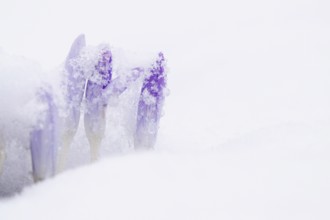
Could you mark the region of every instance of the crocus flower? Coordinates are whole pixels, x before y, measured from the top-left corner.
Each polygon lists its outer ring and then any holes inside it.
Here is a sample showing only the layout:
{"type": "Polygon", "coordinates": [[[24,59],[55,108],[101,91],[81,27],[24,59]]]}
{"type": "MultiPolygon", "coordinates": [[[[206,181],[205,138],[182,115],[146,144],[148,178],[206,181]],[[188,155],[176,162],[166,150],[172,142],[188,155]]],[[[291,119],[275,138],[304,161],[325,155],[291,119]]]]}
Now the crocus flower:
{"type": "Polygon", "coordinates": [[[84,116],[85,131],[90,144],[91,152],[91,160],[94,161],[98,158],[98,153],[101,142],[104,135],[105,127],[105,115],[107,103],[104,97],[105,92],[109,86],[111,82],[112,78],[112,56],[111,51],[106,49],[107,50],[102,51],[101,56],[96,66],[95,65],[95,70],[87,82],[86,93],[86,110],[84,116]]]}
{"type": "Polygon", "coordinates": [[[85,84],[86,79],[85,79],[83,71],[79,67],[75,62],[75,60],[79,55],[81,51],[86,45],[84,35],[79,35],[75,40],[72,45],[69,53],[66,59],[65,64],[65,69],[67,73],[66,87],[66,91],[65,98],[67,103],[68,110],[68,114],[67,119],[70,121],[66,124],[67,128],[75,132],[78,126],[80,117],[80,108],[83,97],[85,84]]]}
{"type": "Polygon", "coordinates": [[[64,96],[65,104],[65,116],[62,120],[63,124],[62,123],[61,142],[59,152],[57,172],[59,172],[63,170],[65,166],[66,160],[70,146],[78,128],[80,117],[80,109],[83,96],[85,88],[85,79],[83,70],[80,67],[77,62],[77,58],[78,58],[83,48],[86,46],[85,37],[84,35],[81,35],[76,38],[71,47],[68,55],[65,62],[65,70],[66,76],[64,79],[65,92],[64,96]]]}
{"type": "Polygon", "coordinates": [[[166,82],[165,59],[163,53],[159,53],[157,59],[153,65],[149,68],[142,87],[141,92],[140,98],[138,106],[137,121],[135,136],[135,149],[144,148],[148,149],[153,148],[156,141],[160,117],[161,117],[162,108],[165,97],[166,82]]]}
{"type": "Polygon", "coordinates": [[[43,107],[41,112],[38,113],[38,117],[35,125],[34,125],[30,134],[30,146],[32,162],[33,174],[34,181],[39,181],[55,175],[56,156],[59,139],[58,112],[57,108],[54,102],[52,93],[49,88],[40,88],[37,94],[37,100],[39,104],[43,107]]]}

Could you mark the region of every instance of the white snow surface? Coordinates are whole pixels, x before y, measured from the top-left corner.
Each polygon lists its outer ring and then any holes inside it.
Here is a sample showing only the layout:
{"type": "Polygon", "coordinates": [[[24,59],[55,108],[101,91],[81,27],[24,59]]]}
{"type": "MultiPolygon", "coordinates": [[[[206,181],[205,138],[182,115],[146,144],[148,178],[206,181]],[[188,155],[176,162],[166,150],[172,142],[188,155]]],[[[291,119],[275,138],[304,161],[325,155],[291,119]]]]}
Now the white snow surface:
{"type": "MultiPolygon", "coordinates": [[[[96,0],[92,2],[68,1],[15,0],[0,2],[0,92],[0,129],[7,140],[6,149],[7,155],[0,181],[0,220],[33,219],[144,219],[252,219],[325,220],[330,219],[330,134],[330,2],[325,0],[283,0],[271,1],[251,0],[217,1],[213,0],[197,1],[170,1],[133,0],[113,1],[96,0]],[[52,69],[64,61],[73,40],[79,33],[85,33],[88,45],[97,45],[106,41],[113,47],[145,52],[163,51],[168,61],[168,86],[171,92],[166,101],[155,150],[148,152],[134,152],[131,147],[131,130],[129,123],[134,110],[129,104],[136,102],[135,88],[128,89],[108,110],[107,135],[102,145],[102,159],[94,164],[88,164],[88,144],[81,124],[71,150],[68,170],[39,184],[32,184],[27,132],[37,106],[29,105],[35,90],[43,81],[56,84],[58,71],[52,69]]],[[[147,55],[134,60],[129,65],[142,62],[147,55]]]]}

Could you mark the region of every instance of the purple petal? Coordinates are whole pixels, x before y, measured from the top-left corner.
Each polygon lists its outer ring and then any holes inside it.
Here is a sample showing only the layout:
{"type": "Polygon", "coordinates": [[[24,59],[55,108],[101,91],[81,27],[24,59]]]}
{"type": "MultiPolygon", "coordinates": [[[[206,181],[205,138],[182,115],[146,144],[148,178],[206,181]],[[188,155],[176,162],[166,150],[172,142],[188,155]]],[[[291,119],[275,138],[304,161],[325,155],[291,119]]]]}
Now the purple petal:
{"type": "Polygon", "coordinates": [[[86,90],[86,101],[89,103],[94,103],[94,104],[98,103],[102,101],[102,96],[107,87],[109,86],[112,78],[112,55],[110,51],[109,50],[105,50],[102,54],[100,59],[95,67],[96,70],[89,80],[88,79],[86,90]]]}
{"type": "Polygon", "coordinates": [[[38,114],[38,118],[37,123],[33,128],[30,134],[30,144],[32,163],[34,181],[42,180],[55,174],[55,169],[57,148],[59,139],[58,132],[58,111],[55,105],[52,94],[48,89],[42,88],[38,91],[37,96],[38,102],[45,105],[45,109],[38,114]]]}
{"type": "MultiPolygon", "coordinates": [[[[105,110],[107,103],[104,98],[104,95],[108,88],[110,84],[112,77],[112,56],[110,50],[106,50],[102,52],[100,59],[95,67],[96,70],[89,80],[87,81],[86,94],[86,110],[84,115],[85,129],[87,136],[93,151],[98,147],[102,138],[103,138],[105,125],[105,110]]],[[[97,158],[94,152],[92,158],[94,160],[97,158]]]]}
{"type": "Polygon", "coordinates": [[[165,64],[165,59],[163,53],[159,53],[158,58],[156,61],[148,71],[149,73],[145,79],[141,90],[141,94],[138,106],[137,123],[135,138],[135,144],[136,148],[144,147],[148,148],[152,148],[155,143],[157,135],[159,122],[161,115],[162,108],[165,97],[166,79],[166,74],[164,66],[165,64]]]}
{"type": "Polygon", "coordinates": [[[65,68],[67,72],[66,89],[66,98],[68,110],[66,129],[76,131],[79,123],[80,115],[80,108],[83,97],[85,84],[86,78],[85,80],[84,74],[80,67],[73,61],[79,57],[81,50],[86,46],[85,40],[85,36],[80,34],[75,40],[72,45],[68,55],[65,62],[65,68]]]}

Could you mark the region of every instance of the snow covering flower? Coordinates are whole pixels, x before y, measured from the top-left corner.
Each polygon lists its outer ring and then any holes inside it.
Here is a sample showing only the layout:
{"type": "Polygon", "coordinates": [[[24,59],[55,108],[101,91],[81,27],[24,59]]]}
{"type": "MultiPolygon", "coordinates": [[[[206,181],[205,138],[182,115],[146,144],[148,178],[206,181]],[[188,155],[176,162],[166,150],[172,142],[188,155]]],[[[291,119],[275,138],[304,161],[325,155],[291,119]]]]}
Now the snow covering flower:
{"type": "Polygon", "coordinates": [[[100,59],[95,67],[96,71],[92,71],[94,72],[88,80],[86,90],[86,99],[87,103],[91,103],[94,105],[101,101],[102,100],[102,96],[105,90],[110,84],[112,77],[112,55],[110,50],[104,50],[106,51],[102,51],[102,54],[100,59]]]}

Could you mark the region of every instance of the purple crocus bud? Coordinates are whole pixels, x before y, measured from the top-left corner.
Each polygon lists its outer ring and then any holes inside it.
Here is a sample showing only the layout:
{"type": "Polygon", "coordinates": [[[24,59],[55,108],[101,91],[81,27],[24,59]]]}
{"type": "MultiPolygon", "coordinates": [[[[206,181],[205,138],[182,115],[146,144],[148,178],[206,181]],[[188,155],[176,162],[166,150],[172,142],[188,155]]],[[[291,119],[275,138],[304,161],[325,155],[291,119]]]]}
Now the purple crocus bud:
{"type": "Polygon", "coordinates": [[[78,128],[80,117],[80,109],[83,96],[85,88],[85,80],[84,73],[82,69],[78,64],[79,63],[77,60],[83,48],[86,46],[85,37],[84,35],[81,35],[76,38],[71,47],[68,55],[65,61],[65,70],[66,76],[64,80],[64,84],[65,92],[64,96],[65,106],[64,115],[62,127],[61,142],[59,150],[57,173],[63,170],[65,166],[69,149],[69,145],[70,146],[78,128]]]}
{"type": "Polygon", "coordinates": [[[83,97],[86,79],[85,79],[83,71],[77,63],[76,59],[79,57],[81,50],[86,46],[85,39],[85,35],[79,35],[75,40],[72,45],[69,53],[66,59],[65,64],[65,70],[67,71],[66,90],[65,98],[67,103],[68,113],[66,124],[66,129],[71,131],[75,133],[78,127],[80,116],[80,108],[83,97]]]}
{"type": "Polygon", "coordinates": [[[49,88],[41,88],[37,93],[37,99],[38,103],[42,105],[42,111],[38,113],[38,117],[35,125],[34,125],[30,134],[30,146],[32,162],[33,173],[33,177],[35,182],[45,179],[54,175],[55,173],[56,158],[57,148],[59,140],[58,130],[58,111],[53,99],[52,93],[49,88]]]}
{"type": "Polygon", "coordinates": [[[162,108],[165,97],[166,82],[165,59],[163,53],[159,53],[158,58],[152,66],[148,70],[148,72],[142,86],[140,98],[138,106],[137,121],[135,137],[135,149],[145,148],[149,149],[153,147],[156,141],[160,117],[161,117],[162,108]]]}
{"type": "Polygon", "coordinates": [[[141,93],[147,93],[143,96],[147,96],[151,95],[153,97],[158,98],[156,99],[164,98],[163,91],[166,85],[166,78],[164,66],[165,62],[165,59],[163,53],[159,53],[158,55],[158,59],[156,61],[149,70],[149,73],[145,79],[143,85],[141,93]]]}
{"type": "Polygon", "coordinates": [[[86,93],[86,111],[84,117],[85,131],[90,144],[91,150],[91,160],[94,161],[98,158],[99,147],[103,138],[105,129],[105,115],[107,103],[104,98],[105,91],[107,90],[111,82],[112,76],[112,55],[110,50],[104,50],[101,54],[101,56],[96,66],[95,67],[95,71],[87,82],[86,93]]]}

